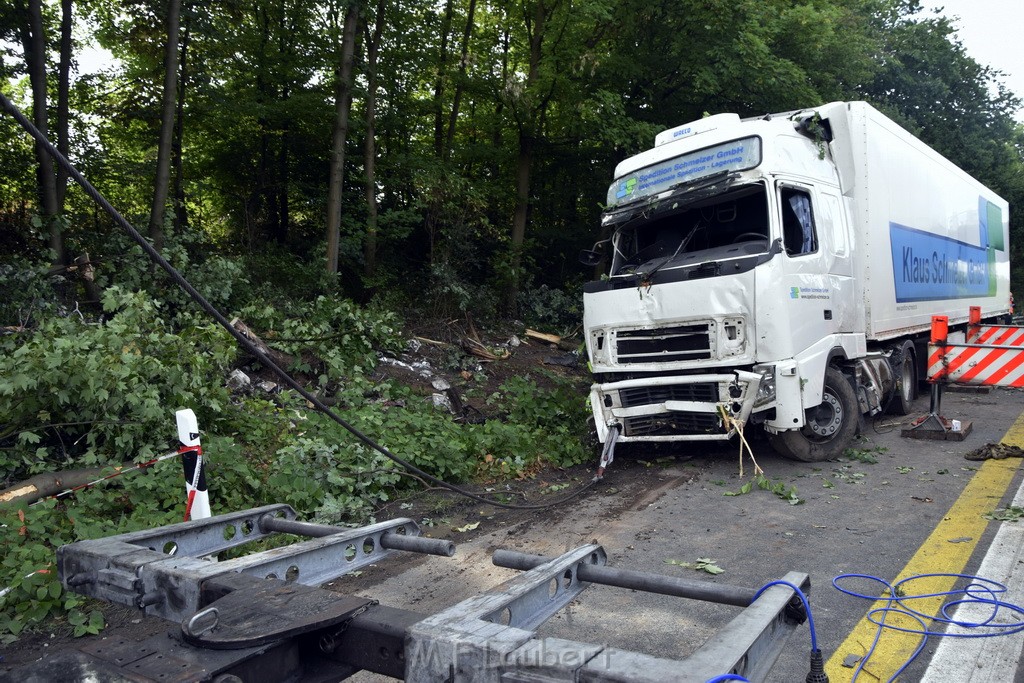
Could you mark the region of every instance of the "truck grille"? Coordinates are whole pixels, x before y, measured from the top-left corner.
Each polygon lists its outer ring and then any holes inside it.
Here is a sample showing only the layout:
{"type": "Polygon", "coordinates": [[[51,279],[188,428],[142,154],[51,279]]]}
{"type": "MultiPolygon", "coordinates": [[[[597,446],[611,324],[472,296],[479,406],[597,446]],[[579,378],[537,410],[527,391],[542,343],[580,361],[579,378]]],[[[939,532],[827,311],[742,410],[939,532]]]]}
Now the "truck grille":
{"type": "Polygon", "coordinates": [[[617,334],[616,350],[617,362],[624,364],[646,364],[710,359],[712,357],[710,345],[711,336],[708,324],[695,324],[651,329],[620,330],[617,334]]]}
{"type": "Polygon", "coordinates": [[[629,437],[652,436],[674,436],[722,433],[722,428],[716,415],[704,413],[674,413],[670,415],[642,416],[624,419],[624,435],[629,437]]]}
{"type": "Polygon", "coordinates": [[[654,405],[661,404],[667,401],[696,401],[714,403],[719,401],[718,390],[716,383],[709,383],[640,387],[619,390],[619,399],[623,407],[628,408],[646,405],[654,405]]]}

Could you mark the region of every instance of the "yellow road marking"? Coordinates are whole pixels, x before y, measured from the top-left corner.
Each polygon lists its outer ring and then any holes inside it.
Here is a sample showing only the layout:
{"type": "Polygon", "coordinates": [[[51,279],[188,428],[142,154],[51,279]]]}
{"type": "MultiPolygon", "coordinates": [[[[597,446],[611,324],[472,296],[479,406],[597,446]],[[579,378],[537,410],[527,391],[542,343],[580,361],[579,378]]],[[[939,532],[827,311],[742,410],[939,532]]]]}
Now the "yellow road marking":
{"type": "MultiPolygon", "coordinates": [[[[989,522],[981,515],[995,508],[1007,490],[1020,463],[1015,457],[1001,460],[988,460],[984,462],[957,500],[893,582],[912,575],[934,573],[962,573],[989,522]],[[949,543],[950,538],[971,538],[969,542],[949,543]]],[[[886,630],[882,636],[873,654],[858,677],[858,682],[887,681],[912,654],[922,640],[919,635],[886,630]]],[[[864,616],[826,663],[826,672],[832,683],[850,683],[855,669],[841,666],[848,655],[864,656],[873,641],[878,628],[864,616]]],[[[937,593],[950,590],[955,582],[953,578],[936,577],[914,581],[910,589],[916,594],[937,593]]],[[[1024,447],[1024,413],[1016,420],[1002,440],[1004,444],[1024,447]]],[[[921,613],[937,615],[945,599],[940,597],[915,600],[912,606],[921,613]]],[[[867,611],[885,607],[888,601],[878,600],[867,611]]],[[[909,623],[898,623],[909,628],[909,623]]]]}

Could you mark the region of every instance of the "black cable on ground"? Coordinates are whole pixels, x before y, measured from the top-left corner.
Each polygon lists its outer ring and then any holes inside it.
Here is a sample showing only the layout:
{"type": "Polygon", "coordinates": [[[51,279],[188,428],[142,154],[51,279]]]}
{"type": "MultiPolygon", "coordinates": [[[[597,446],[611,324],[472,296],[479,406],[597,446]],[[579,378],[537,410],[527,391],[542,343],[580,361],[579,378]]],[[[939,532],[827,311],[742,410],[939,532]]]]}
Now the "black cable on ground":
{"type": "Polygon", "coordinates": [[[366,446],[378,452],[407,470],[438,486],[475,501],[504,509],[535,510],[553,507],[574,499],[590,488],[596,482],[590,481],[573,493],[545,504],[523,505],[512,504],[490,499],[448,482],[428,473],[393,453],[344,419],[307,390],[230,324],[226,317],[209,302],[110,204],[24,115],[1,91],[0,104],[68,173],[82,188],[146,253],[152,261],[158,265],[207,313],[212,317],[250,354],[288,386],[298,393],[318,410],[345,429],[366,446]]]}

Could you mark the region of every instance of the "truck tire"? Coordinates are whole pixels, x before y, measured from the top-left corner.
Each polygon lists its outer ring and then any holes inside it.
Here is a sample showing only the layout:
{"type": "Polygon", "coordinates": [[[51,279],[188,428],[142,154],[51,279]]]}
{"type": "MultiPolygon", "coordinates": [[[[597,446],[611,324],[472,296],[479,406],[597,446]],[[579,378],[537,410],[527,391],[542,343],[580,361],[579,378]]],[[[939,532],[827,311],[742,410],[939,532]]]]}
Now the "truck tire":
{"type": "Polygon", "coordinates": [[[850,383],[838,369],[829,366],[825,372],[822,404],[806,410],[804,427],[799,430],[786,431],[769,437],[773,448],[785,458],[806,462],[819,462],[838,457],[846,449],[857,432],[860,417],[858,400],[850,383]]]}
{"type": "Polygon", "coordinates": [[[913,342],[907,341],[891,356],[896,385],[893,395],[888,401],[886,407],[889,413],[902,416],[910,414],[913,409],[913,401],[918,397],[918,388],[917,365],[913,342]]]}

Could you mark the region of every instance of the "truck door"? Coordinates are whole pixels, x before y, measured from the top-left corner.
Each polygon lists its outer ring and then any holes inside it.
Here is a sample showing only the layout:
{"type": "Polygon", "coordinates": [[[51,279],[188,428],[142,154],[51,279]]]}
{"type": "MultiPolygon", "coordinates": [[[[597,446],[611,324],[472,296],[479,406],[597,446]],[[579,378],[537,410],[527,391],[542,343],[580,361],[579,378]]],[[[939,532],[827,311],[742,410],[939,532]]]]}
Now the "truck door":
{"type": "Polygon", "coordinates": [[[848,244],[841,245],[844,256],[837,256],[836,249],[835,228],[845,231],[837,208],[827,199],[824,203],[821,196],[812,185],[780,180],[776,185],[775,209],[778,216],[784,254],[780,271],[785,315],[781,316],[788,328],[790,349],[779,349],[781,358],[797,356],[839,329],[835,297],[837,283],[834,278],[844,276],[832,270],[838,266],[841,270],[849,259],[848,244]]]}

